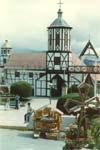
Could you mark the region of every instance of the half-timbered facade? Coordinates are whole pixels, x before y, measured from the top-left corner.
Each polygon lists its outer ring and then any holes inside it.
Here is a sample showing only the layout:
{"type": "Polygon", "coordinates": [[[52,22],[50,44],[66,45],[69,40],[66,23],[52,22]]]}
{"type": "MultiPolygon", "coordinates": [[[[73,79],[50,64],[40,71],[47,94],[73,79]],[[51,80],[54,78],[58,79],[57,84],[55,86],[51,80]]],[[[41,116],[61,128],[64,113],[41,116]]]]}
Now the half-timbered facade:
{"type": "MultiPolygon", "coordinates": [[[[56,89],[53,90],[56,96],[60,96],[62,92],[62,88],[66,80],[68,83],[69,81],[67,74],[65,72],[69,66],[71,62],[71,59],[69,58],[71,54],[70,45],[71,41],[71,37],[70,32],[72,28],[67,23],[63,18],[62,16],[62,12],[61,8],[59,8],[58,13],[58,17],[52,23],[48,28],[48,50],[46,54],[46,64],[47,80],[48,82],[47,86],[49,89],[49,82],[52,82],[56,84],[56,89]]],[[[52,94],[53,96],[53,93],[52,94]]]]}
{"type": "Polygon", "coordinates": [[[46,74],[45,69],[46,71],[46,61],[45,63],[46,58],[46,54],[44,53],[15,53],[17,54],[12,54],[12,55],[9,60],[5,66],[5,78],[10,85],[15,82],[20,81],[26,81],[32,85],[32,94],[35,95],[42,96],[46,96],[46,92],[45,92],[43,92],[47,90],[46,89],[46,87],[44,86],[46,83],[45,79],[42,79],[42,81],[40,81],[40,77],[41,78],[46,74]],[[42,85],[44,90],[44,91],[42,90],[42,85]]]}

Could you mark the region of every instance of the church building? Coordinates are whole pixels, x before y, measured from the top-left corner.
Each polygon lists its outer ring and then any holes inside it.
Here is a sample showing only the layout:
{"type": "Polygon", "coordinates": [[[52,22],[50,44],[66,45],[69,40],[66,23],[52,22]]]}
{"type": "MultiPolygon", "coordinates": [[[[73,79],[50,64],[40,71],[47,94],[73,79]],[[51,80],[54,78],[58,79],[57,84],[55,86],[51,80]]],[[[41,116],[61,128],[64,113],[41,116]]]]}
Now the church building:
{"type": "Polygon", "coordinates": [[[1,48],[0,59],[0,64],[1,80],[2,78],[6,81],[8,85],[10,85],[15,82],[20,81],[26,81],[31,84],[32,88],[32,95],[35,96],[51,96],[49,95],[55,96],[59,96],[63,95],[63,90],[64,86],[68,87],[72,85],[73,84],[78,84],[82,81],[83,77],[83,74],[75,74],[73,71],[73,74],[69,73],[69,67],[77,66],[81,66],[82,65],[87,66],[87,64],[85,64],[87,55],[92,53],[92,57],[94,53],[94,55],[95,59],[99,57],[90,41],[88,42],[78,58],[75,53],[71,50],[71,32],[72,28],[63,18],[63,13],[61,9],[61,2],[60,5],[59,9],[57,13],[57,17],[48,27],[48,51],[44,52],[24,53],[14,53],[12,48],[9,44],[8,40],[5,40],[5,42],[1,48]]]}

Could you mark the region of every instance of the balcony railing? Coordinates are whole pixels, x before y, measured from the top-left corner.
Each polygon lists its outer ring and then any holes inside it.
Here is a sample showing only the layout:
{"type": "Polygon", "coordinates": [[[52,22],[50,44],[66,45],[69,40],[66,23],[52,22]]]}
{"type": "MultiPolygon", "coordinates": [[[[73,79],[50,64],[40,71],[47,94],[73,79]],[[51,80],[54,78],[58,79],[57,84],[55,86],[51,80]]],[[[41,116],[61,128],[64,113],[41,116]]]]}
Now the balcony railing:
{"type": "Polygon", "coordinates": [[[61,73],[65,72],[65,74],[70,73],[81,73],[79,74],[83,73],[87,73],[96,74],[100,74],[100,66],[69,66],[67,69],[67,66],[65,70],[63,70],[63,68],[58,69],[54,68],[49,68],[51,69],[47,68],[47,72],[50,73],[54,72],[57,73],[61,73]]]}

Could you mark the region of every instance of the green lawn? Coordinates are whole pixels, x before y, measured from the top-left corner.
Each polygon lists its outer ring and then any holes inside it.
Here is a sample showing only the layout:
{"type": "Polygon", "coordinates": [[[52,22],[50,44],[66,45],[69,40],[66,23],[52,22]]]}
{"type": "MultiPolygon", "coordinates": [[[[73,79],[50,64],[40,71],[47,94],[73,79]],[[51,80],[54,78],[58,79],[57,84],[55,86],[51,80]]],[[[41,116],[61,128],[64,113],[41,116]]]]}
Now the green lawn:
{"type": "MultiPolygon", "coordinates": [[[[5,105],[6,103],[6,101],[7,97],[5,96],[1,97],[0,98],[0,105],[5,105]]],[[[10,97],[10,106],[13,107],[15,106],[15,97],[10,97]]],[[[29,99],[23,98],[21,101],[21,106],[25,106],[25,103],[28,103],[26,102],[30,100],[29,99]]]]}

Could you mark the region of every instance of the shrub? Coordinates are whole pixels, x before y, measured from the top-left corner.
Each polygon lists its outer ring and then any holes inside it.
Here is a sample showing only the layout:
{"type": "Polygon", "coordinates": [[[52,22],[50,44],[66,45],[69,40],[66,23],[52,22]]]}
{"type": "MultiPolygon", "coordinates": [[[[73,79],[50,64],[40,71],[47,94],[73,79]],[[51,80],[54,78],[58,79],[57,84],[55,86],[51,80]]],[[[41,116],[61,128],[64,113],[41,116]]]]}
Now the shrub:
{"type": "Polygon", "coordinates": [[[79,85],[76,84],[74,84],[69,88],[68,93],[78,93],[78,89],[77,86],[79,85]]]}
{"type": "Polygon", "coordinates": [[[12,84],[11,87],[10,92],[11,90],[11,94],[16,95],[17,94],[21,96],[19,97],[28,97],[32,95],[32,88],[30,84],[24,81],[19,81],[17,82],[12,84]]]}
{"type": "Polygon", "coordinates": [[[67,113],[67,112],[64,107],[65,102],[68,102],[66,101],[70,99],[74,101],[71,101],[68,105],[69,109],[70,108],[76,105],[77,105],[76,102],[77,101],[81,100],[80,99],[79,94],[77,93],[71,93],[69,94],[68,94],[64,96],[62,96],[58,99],[56,107],[60,110],[65,114],[67,113]]]}
{"type": "MultiPolygon", "coordinates": [[[[64,96],[61,96],[58,100],[56,107],[62,111],[62,112],[66,114],[67,113],[69,113],[65,110],[64,105],[66,101],[67,103],[67,100],[72,100],[74,101],[70,101],[68,105],[68,108],[71,108],[77,105],[76,101],[80,101],[81,102],[80,96],[79,96],[78,92],[76,93],[70,93],[64,96]]],[[[87,97],[85,93],[86,91],[87,93],[86,88],[82,88],[81,91],[83,95],[84,92],[84,100],[85,100],[94,96],[94,90],[92,85],[89,84],[85,85],[89,87],[89,89],[87,97]]],[[[72,85],[72,88],[75,90],[73,91],[78,91],[77,86],[78,85],[72,85]]],[[[71,90],[70,88],[69,91],[71,90]]]]}
{"type": "Polygon", "coordinates": [[[91,128],[92,128],[92,135],[94,139],[95,144],[98,149],[100,148],[100,116],[98,119],[94,119],[94,121],[91,128]]]}
{"type": "Polygon", "coordinates": [[[56,107],[60,110],[65,114],[66,114],[66,109],[65,111],[64,105],[66,101],[66,96],[63,96],[58,99],[56,107]]]}

